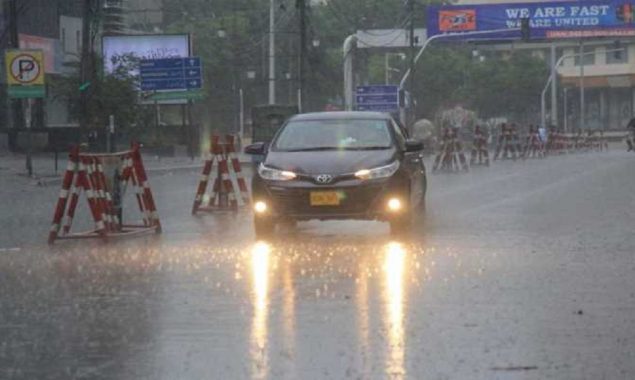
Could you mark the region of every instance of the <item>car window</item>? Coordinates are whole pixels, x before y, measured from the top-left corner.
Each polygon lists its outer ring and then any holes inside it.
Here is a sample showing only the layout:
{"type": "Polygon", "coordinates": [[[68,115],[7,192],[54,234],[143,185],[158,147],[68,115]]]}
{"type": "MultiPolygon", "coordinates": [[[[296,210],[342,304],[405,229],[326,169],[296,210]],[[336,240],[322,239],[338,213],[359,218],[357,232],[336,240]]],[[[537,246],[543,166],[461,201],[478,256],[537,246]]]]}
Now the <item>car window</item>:
{"type": "Polygon", "coordinates": [[[359,119],[354,120],[348,119],[330,119],[328,120],[302,120],[289,122],[279,134],[273,146],[273,150],[283,151],[345,149],[387,149],[393,144],[388,124],[385,120],[359,119]]]}

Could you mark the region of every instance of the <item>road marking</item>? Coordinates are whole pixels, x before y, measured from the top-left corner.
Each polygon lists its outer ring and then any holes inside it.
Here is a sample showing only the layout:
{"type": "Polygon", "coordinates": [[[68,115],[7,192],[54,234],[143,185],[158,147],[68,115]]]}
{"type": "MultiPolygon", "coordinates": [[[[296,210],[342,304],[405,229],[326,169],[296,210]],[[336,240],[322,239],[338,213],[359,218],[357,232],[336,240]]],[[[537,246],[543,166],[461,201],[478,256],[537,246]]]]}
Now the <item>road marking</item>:
{"type": "Polygon", "coordinates": [[[17,247],[12,247],[14,248],[0,248],[0,253],[17,252],[21,251],[21,248],[17,247]]]}

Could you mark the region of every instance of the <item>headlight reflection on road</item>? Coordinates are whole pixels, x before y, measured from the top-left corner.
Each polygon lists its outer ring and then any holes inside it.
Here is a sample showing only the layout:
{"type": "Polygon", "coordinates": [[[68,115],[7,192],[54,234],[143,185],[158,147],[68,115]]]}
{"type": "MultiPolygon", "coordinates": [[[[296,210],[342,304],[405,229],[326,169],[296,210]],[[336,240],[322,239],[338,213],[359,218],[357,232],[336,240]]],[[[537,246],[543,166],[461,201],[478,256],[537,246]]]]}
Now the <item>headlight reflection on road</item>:
{"type": "Polygon", "coordinates": [[[253,298],[253,315],[251,337],[252,347],[251,349],[253,378],[257,379],[266,377],[268,368],[267,337],[267,327],[269,285],[269,274],[271,257],[271,249],[268,243],[264,242],[258,242],[252,247],[251,254],[252,288],[253,298]]]}
{"type": "Polygon", "coordinates": [[[385,284],[386,321],[389,334],[389,345],[386,363],[386,370],[388,377],[400,377],[405,375],[404,360],[405,343],[404,330],[404,305],[405,301],[404,292],[404,276],[406,261],[406,254],[405,250],[401,244],[394,242],[390,242],[386,247],[384,266],[385,284]]]}

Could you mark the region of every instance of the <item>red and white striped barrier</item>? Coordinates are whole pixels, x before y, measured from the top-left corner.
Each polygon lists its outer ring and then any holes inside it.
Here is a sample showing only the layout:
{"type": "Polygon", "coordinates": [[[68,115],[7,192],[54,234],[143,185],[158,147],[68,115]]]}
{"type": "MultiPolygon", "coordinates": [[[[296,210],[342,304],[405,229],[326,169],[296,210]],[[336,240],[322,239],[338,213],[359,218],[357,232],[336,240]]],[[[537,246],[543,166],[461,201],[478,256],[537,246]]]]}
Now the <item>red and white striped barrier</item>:
{"type": "Polygon", "coordinates": [[[239,206],[243,206],[249,204],[249,194],[246,182],[242,174],[242,170],[240,162],[236,154],[235,141],[234,136],[226,135],[224,144],[220,142],[220,137],[214,134],[211,139],[211,145],[210,154],[205,162],[193,205],[192,210],[193,215],[200,211],[209,212],[227,210],[236,211],[239,206]],[[210,193],[206,194],[209,182],[213,178],[213,184],[210,188],[210,193]]]}
{"type": "Polygon", "coordinates": [[[447,172],[469,171],[469,167],[464,153],[462,145],[459,139],[457,128],[445,128],[440,149],[440,151],[436,157],[434,163],[432,170],[434,172],[438,172],[439,170],[447,172]]]}
{"type": "Polygon", "coordinates": [[[538,129],[530,125],[529,129],[529,133],[527,136],[524,148],[522,154],[523,158],[544,158],[544,145],[540,137],[538,129]]]}
{"type": "Polygon", "coordinates": [[[487,140],[487,136],[481,130],[480,126],[476,126],[475,128],[472,147],[470,163],[471,166],[478,165],[490,166],[489,155],[487,140]]]}
{"type": "Polygon", "coordinates": [[[70,153],[68,167],[63,179],[62,188],[54,214],[53,221],[48,240],[50,245],[59,239],[101,238],[118,237],[148,232],[161,233],[161,226],[151,190],[148,183],[138,144],[134,144],[131,150],[112,154],[88,154],[80,153],[79,148],[73,148],[70,153]],[[136,191],[138,204],[143,217],[143,224],[124,224],[119,213],[123,193],[130,183],[136,191]],[[71,233],[72,224],[82,190],[85,194],[95,226],[93,230],[80,233],[71,233]],[[109,180],[104,170],[105,161],[109,166],[114,166],[116,174],[109,180]],[[117,196],[119,203],[115,204],[113,192],[119,188],[117,196]],[[62,229],[62,221],[66,213],[66,220],[62,229]]]}

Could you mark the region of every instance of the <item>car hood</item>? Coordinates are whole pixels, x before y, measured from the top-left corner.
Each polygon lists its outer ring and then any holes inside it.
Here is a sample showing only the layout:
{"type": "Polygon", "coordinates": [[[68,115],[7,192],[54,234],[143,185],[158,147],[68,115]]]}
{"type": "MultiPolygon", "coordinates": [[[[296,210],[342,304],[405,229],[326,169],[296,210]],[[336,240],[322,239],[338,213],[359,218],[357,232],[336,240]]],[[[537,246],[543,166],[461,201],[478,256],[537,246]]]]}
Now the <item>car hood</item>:
{"type": "Polygon", "coordinates": [[[353,173],[359,170],[366,169],[370,169],[388,164],[392,162],[396,159],[396,150],[393,148],[382,150],[372,150],[364,151],[346,150],[330,151],[308,152],[269,152],[265,161],[265,165],[283,170],[287,170],[295,172],[299,174],[307,174],[311,175],[324,174],[340,175],[353,173]]]}

